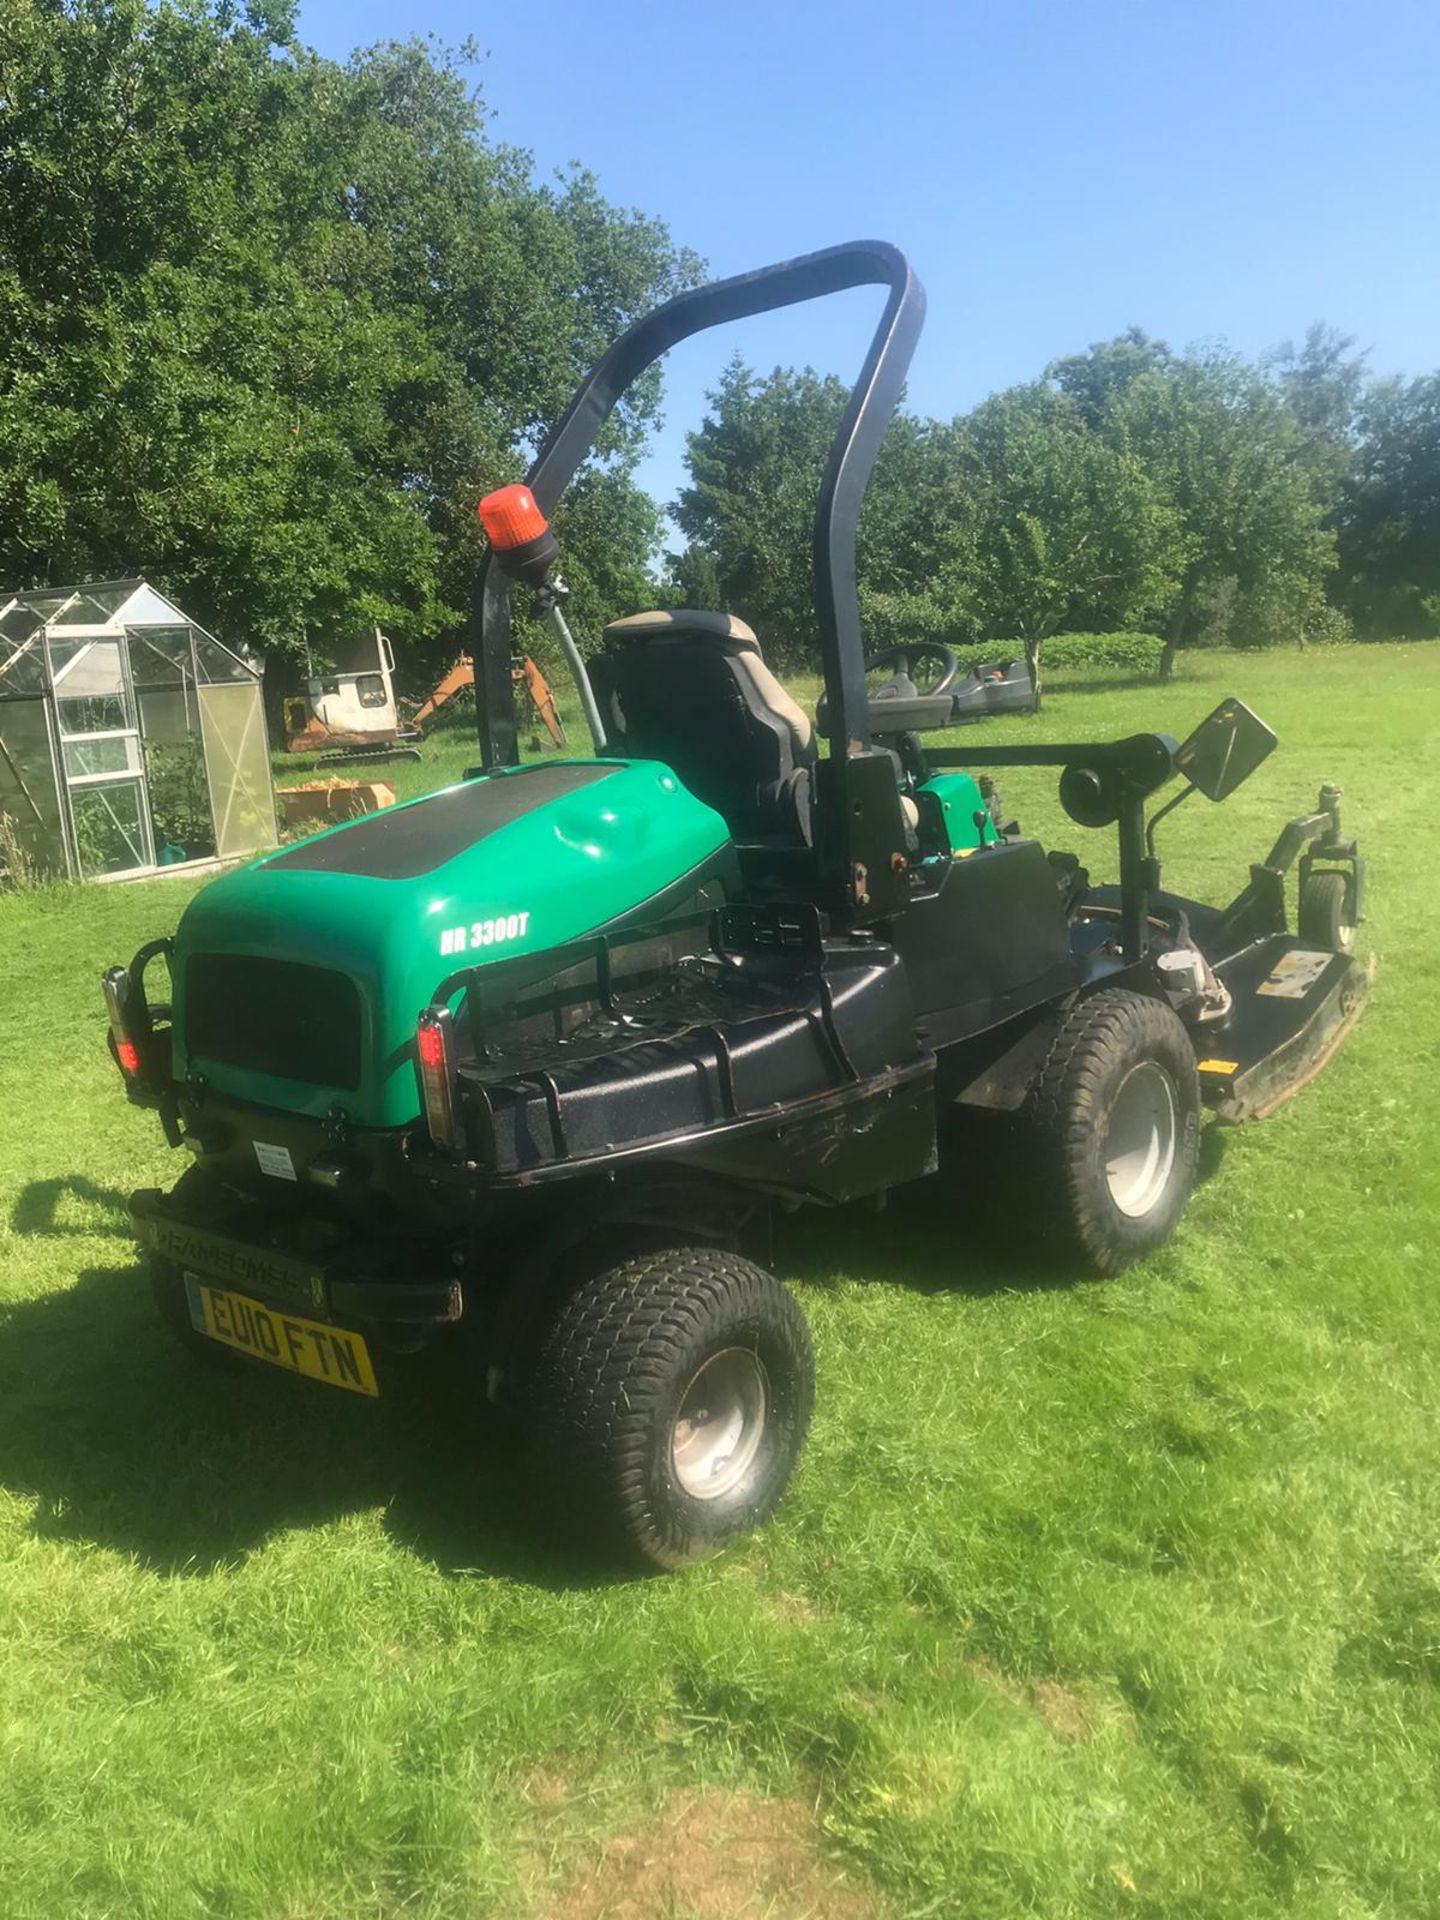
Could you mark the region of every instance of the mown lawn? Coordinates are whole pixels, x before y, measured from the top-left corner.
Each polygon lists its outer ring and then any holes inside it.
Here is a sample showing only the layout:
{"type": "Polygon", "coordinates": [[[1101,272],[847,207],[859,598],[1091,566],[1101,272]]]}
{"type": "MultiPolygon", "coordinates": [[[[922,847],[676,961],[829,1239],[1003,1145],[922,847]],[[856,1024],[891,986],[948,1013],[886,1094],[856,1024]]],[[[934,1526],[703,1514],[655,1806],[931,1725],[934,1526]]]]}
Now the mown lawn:
{"type": "MultiPolygon", "coordinates": [[[[1108,1284],[1041,1285],[970,1230],[976,1196],[921,1190],[883,1213],[814,1214],[789,1226],[777,1253],[815,1328],[820,1393],[808,1456],[776,1523],[728,1557],[672,1577],[606,1585],[526,1524],[524,1466],[452,1409],[357,1405],[281,1378],[197,1372],[157,1323],[124,1225],[123,1194],[178,1171],[149,1118],[124,1106],[103,1046],[98,970],[174,923],[192,880],[0,900],[8,966],[0,1019],[0,1912],[29,1916],[643,1920],[645,1916],[1154,1916],[1426,1916],[1440,1912],[1440,1012],[1440,646],[1197,659],[1173,688],[1058,687],[1027,738],[1164,727],[1181,734],[1226,690],[1247,696],[1281,731],[1282,748],[1222,811],[1197,798],[1161,830],[1174,885],[1223,896],[1328,776],[1373,861],[1367,944],[1382,961],[1370,1012],[1330,1071],[1270,1123],[1207,1141],[1205,1182],[1164,1255],[1108,1284]]],[[[1006,783],[1023,822],[1110,871],[1110,842],[1060,823],[1046,774],[1006,783]]],[[[473,757],[460,737],[436,744],[424,779],[473,757]]]]}

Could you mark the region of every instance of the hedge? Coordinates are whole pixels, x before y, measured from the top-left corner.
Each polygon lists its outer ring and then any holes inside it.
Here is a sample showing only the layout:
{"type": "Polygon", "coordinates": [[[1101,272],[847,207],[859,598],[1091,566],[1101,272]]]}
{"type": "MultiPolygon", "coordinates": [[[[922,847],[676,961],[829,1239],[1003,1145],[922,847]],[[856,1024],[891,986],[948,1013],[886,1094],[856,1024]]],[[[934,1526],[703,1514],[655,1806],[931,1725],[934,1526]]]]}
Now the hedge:
{"type": "MultiPolygon", "coordinates": [[[[1146,633],[1117,632],[1058,634],[1043,641],[1040,652],[1042,677],[1069,669],[1103,667],[1152,676],[1158,671],[1164,643],[1158,636],[1146,633]]],[[[1023,640],[996,640],[957,650],[963,671],[980,663],[1024,658],[1025,649],[1023,640]]]]}

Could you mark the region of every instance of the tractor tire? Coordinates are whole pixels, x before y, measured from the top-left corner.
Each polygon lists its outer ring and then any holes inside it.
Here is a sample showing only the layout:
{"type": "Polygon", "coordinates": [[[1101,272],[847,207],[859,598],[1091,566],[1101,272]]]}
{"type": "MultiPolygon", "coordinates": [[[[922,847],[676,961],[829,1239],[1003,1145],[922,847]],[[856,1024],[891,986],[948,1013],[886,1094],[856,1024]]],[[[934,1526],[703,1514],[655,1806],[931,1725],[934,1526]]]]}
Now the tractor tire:
{"type": "Polygon", "coordinates": [[[196,1330],[191,1322],[184,1270],[173,1262],[152,1255],[148,1263],[152,1294],[160,1317],[178,1342],[199,1364],[208,1368],[229,1369],[247,1364],[245,1357],[218,1341],[207,1337],[196,1330]]]}
{"type": "Polygon", "coordinates": [[[1166,1003],[1126,989],[1105,988],[1080,1001],[1062,1020],[1020,1117],[1024,1142],[1022,1203],[1035,1226],[1044,1254],[1068,1264],[1078,1262],[1100,1275],[1112,1275],[1160,1246],[1172,1234],[1194,1183],[1198,1157],[1201,1102],[1193,1048],[1183,1023],[1166,1003]]]}
{"type": "Polygon", "coordinates": [[[1318,871],[1308,876],[1299,892],[1297,927],[1299,937],[1307,946],[1345,953],[1353,949],[1355,934],[1355,918],[1351,883],[1345,874],[1335,871],[1318,871]]]}
{"type": "Polygon", "coordinates": [[[566,1298],[541,1339],[527,1397],[529,1430],[553,1492],[602,1552],[672,1568],[719,1549],[769,1516],[783,1494],[802,1449],[813,1401],[813,1357],[804,1317],[776,1280],[753,1262],[713,1246],[646,1250],[586,1279],[566,1298]]]}

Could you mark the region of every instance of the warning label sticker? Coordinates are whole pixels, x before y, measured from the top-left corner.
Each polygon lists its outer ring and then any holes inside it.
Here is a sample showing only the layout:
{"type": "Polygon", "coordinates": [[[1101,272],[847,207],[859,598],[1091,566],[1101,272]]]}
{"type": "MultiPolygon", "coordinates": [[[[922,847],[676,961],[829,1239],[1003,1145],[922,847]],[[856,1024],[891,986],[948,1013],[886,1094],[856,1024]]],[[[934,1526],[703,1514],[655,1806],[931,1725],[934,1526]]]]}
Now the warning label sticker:
{"type": "Polygon", "coordinates": [[[1259,995],[1297,999],[1305,997],[1326,968],[1333,956],[1329,952],[1295,949],[1283,957],[1256,990],[1259,995]]]}
{"type": "Polygon", "coordinates": [[[287,1148],[282,1145],[270,1144],[255,1140],[253,1144],[257,1161],[262,1172],[268,1175],[292,1181],[297,1179],[291,1156],[287,1148]]]}

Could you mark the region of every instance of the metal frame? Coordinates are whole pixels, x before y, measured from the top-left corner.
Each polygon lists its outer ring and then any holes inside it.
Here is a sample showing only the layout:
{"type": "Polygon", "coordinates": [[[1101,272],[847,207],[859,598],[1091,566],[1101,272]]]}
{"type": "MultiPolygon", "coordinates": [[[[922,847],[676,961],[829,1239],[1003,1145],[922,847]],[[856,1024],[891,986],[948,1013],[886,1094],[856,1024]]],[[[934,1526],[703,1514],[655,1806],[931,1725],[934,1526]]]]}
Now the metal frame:
{"type": "Polygon", "coordinates": [[[1174,771],[1175,741],[1166,734],[1140,734],[1115,742],[1036,744],[927,750],[926,761],[933,768],[1008,766],[1056,766],[1062,769],[1061,800],[1072,817],[1087,825],[1118,825],[1121,903],[1121,951],[1127,963],[1143,959],[1149,945],[1149,898],[1159,885],[1158,868],[1145,843],[1144,801],[1167,782],[1174,771]],[[1068,803],[1064,777],[1073,771],[1094,781],[1096,795],[1107,812],[1104,820],[1085,821],[1068,803]]]}
{"type": "MultiPolygon", "coordinates": [[[[873,845],[874,833],[860,835],[855,822],[884,786],[867,773],[871,761],[890,761],[871,745],[855,555],[858,518],[869,476],[896,404],[924,318],[925,296],[902,252],[886,242],[857,240],[682,293],[638,322],[619,338],[583,382],[526,477],[539,507],[548,515],[592,448],[604,421],[637,378],[675,344],[709,328],[867,284],[888,289],[885,306],[828,457],[818,496],[813,538],[815,596],[824,678],[831,769],[816,796],[823,881],[835,908],[851,919],[873,918],[899,904],[862,862],[862,847],[873,845]]],[[[509,580],[489,555],[477,583],[470,623],[470,650],[476,662],[477,721],[482,761],[486,769],[516,764],[518,749],[510,671],[509,580]]]]}

